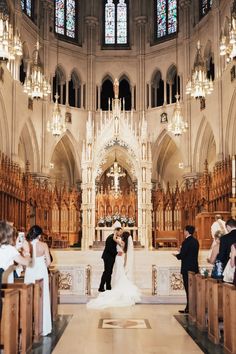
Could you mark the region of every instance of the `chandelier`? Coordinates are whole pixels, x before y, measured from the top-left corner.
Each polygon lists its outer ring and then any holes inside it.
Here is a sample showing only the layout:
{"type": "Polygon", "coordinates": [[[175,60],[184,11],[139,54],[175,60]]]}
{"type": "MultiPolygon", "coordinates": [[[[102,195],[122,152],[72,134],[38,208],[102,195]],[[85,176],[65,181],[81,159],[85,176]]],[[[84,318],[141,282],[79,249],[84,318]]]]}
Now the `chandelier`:
{"type": "Polygon", "coordinates": [[[231,22],[229,25],[229,35],[227,36],[222,33],[221,35],[220,42],[220,55],[222,56],[226,56],[226,61],[228,64],[231,60],[236,59],[236,0],[234,0],[233,5],[231,12],[231,22]]]}
{"type": "Polygon", "coordinates": [[[65,121],[62,116],[58,101],[59,95],[58,97],[58,93],[56,93],[55,98],[55,102],[53,110],[52,118],[51,122],[49,121],[48,120],[47,127],[47,131],[52,133],[53,136],[59,136],[65,132],[66,130],[66,126],[65,121]]]}
{"type": "Polygon", "coordinates": [[[181,105],[179,99],[180,97],[178,93],[175,97],[176,97],[176,102],[172,119],[170,121],[168,124],[168,130],[176,136],[178,136],[182,135],[186,131],[188,127],[188,123],[184,121],[183,113],[182,112],[181,105]]]}
{"type": "Polygon", "coordinates": [[[39,55],[39,47],[40,49],[39,41],[37,41],[36,45],[36,49],[33,53],[33,64],[31,70],[31,74],[27,76],[27,77],[24,84],[24,92],[28,94],[28,96],[32,98],[33,99],[41,99],[47,97],[51,92],[51,88],[50,84],[47,80],[43,74],[43,72],[42,68],[40,64],[39,55]]]}
{"type": "Polygon", "coordinates": [[[110,171],[107,173],[107,177],[112,177],[113,179],[113,183],[111,188],[113,196],[116,198],[118,198],[122,193],[120,189],[120,187],[119,178],[127,176],[126,175],[126,174],[121,168],[118,164],[118,163],[115,157],[115,160],[113,166],[110,167],[110,171]]]}
{"type": "MultiPolygon", "coordinates": [[[[53,136],[59,136],[64,133],[65,133],[66,129],[65,119],[63,118],[58,101],[59,97],[58,92],[58,75],[56,72],[56,91],[55,100],[52,117],[51,121],[48,121],[47,126],[48,133],[49,132],[51,132],[53,136]]],[[[58,40],[57,42],[57,68],[58,66],[58,40]]]]}
{"type": "Polygon", "coordinates": [[[201,48],[200,41],[198,41],[197,44],[197,52],[195,57],[194,66],[192,73],[191,79],[187,82],[186,89],[186,94],[197,99],[201,99],[206,97],[205,96],[210,94],[213,90],[213,83],[212,78],[208,79],[204,61],[201,52],[201,48]]]}
{"type": "Polygon", "coordinates": [[[176,39],[176,90],[177,94],[175,95],[176,99],[175,107],[174,110],[173,115],[171,119],[168,124],[168,131],[169,131],[176,136],[180,136],[181,135],[185,132],[188,127],[188,123],[184,121],[183,113],[182,112],[182,108],[179,100],[180,98],[179,92],[178,89],[178,56],[177,37],[176,39]]]}
{"type": "Polygon", "coordinates": [[[18,32],[17,29],[14,35],[14,30],[12,25],[9,22],[9,16],[1,12],[0,15],[0,61],[5,61],[7,62],[8,60],[13,61],[18,57],[22,56],[22,43],[18,32]]]}

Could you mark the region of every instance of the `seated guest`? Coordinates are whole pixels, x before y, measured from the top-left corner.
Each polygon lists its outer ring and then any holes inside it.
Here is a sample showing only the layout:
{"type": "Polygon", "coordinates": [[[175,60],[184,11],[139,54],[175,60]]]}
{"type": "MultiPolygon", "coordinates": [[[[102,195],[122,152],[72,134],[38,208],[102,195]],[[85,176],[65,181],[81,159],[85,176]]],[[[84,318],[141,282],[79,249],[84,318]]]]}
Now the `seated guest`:
{"type": "Polygon", "coordinates": [[[231,246],[230,262],[232,268],[235,267],[234,276],[233,283],[236,287],[236,243],[231,246]]]}
{"type": "Polygon", "coordinates": [[[222,262],[223,266],[223,270],[224,269],[230,257],[231,247],[235,242],[236,244],[236,220],[234,219],[229,219],[226,223],[226,228],[228,232],[228,234],[224,235],[220,238],[220,243],[218,259],[222,262]]]}
{"type": "Polygon", "coordinates": [[[219,230],[217,231],[216,232],[214,238],[215,243],[211,251],[210,257],[208,258],[207,259],[208,262],[214,265],[212,270],[211,277],[215,279],[222,279],[223,277],[223,268],[222,263],[218,258],[220,242],[220,238],[225,234],[221,233],[223,232],[219,230]]]}
{"type": "Polygon", "coordinates": [[[0,221],[0,266],[4,271],[2,275],[2,282],[9,283],[13,283],[14,281],[13,273],[14,269],[14,262],[23,265],[27,266],[29,264],[30,260],[29,254],[24,257],[20,254],[14,246],[14,232],[13,227],[9,225],[6,221],[0,221]]]}
{"type": "Polygon", "coordinates": [[[50,257],[48,246],[45,242],[41,242],[40,238],[43,232],[41,227],[37,225],[33,225],[30,229],[26,237],[28,244],[28,250],[25,246],[26,253],[30,251],[30,246],[32,249],[32,264],[26,268],[24,283],[35,283],[35,280],[44,279],[43,292],[43,336],[45,336],[51,332],[52,328],[51,319],[50,298],[49,289],[48,268],[51,262],[50,257]]]}

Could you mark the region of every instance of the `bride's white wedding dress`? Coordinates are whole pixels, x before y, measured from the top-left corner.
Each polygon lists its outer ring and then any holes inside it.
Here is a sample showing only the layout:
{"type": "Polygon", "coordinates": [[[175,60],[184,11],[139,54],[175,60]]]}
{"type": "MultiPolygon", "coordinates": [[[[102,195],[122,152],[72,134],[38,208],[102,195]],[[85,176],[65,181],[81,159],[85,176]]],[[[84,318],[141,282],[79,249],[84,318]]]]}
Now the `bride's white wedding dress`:
{"type": "MultiPolygon", "coordinates": [[[[131,254],[127,252],[127,256],[131,256],[125,261],[125,254],[123,253],[122,256],[117,255],[115,261],[113,269],[112,278],[112,290],[108,290],[99,294],[97,298],[90,300],[87,304],[87,308],[94,309],[102,309],[110,307],[120,307],[131,306],[136,303],[141,301],[140,296],[140,292],[136,285],[131,281],[132,266],[131,265],[133,258],[131,254]]],[[[117,252],[123,251],[121,247],[117,244],[117,252]]],[[[129,239],[128,247],[129,249],[132,241],[131,235],[129,239]]]]}

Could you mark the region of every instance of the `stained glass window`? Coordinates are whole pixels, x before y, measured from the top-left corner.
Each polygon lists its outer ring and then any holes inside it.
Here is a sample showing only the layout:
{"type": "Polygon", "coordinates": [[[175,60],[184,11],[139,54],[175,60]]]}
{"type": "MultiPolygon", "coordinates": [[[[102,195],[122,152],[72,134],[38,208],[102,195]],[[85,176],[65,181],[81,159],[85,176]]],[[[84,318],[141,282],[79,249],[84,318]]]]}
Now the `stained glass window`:
{"type": "Polygon", "coordinates": [[[158,39],[163,38],[169,35],[174,34],[177,32],[177,26],[178,0],[155,0],[155,38],[158,39]]]}
{"type": "Polygon", "coordinates": [[[128,1],[122,0],[107,0],[103,3],[105,4],[104,9],[104,19],[105,17],[104,26],[104,44],[108,46],[110,45],[113,46],[121,47],[128,44],[128,1]]]}
{"type": "Polygon", "coordinates": [[[200,12],[200,18],[204,17],[210,10],[212,6],[212,0],[200,0],[199,6],[200,12]]]}
{"type": "Polygon", "coordinates": [[[78,1],[74,0],[55,0],[55,32],[69,39],[75,40],[78,36],[78,1]]]}
{"type": "Polygon", "coordinates": [[[33,12],[32,9],[32,0],[21,0],[21,7],[23,11],[24,12],[30,17],[32,17],[33,12]]]}

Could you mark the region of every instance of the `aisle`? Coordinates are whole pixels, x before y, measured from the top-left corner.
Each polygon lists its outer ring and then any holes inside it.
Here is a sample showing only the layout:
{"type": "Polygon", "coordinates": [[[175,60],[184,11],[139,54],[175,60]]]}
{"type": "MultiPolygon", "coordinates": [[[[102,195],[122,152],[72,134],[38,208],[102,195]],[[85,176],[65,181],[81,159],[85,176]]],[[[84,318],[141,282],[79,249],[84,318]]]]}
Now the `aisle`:
{"type": "Polygon", "coordinates": [[[73,354],[77,353],[82,354],[158,354],[181,354],[185,353],[189,354],[202,353],[200,349],[180,325],[172,315],[175,315],[180,307],[176,305],[137,305],[131,308],[127,308],[103,310],[87,310],[85,305],[68,305],[60,305],[60,314],[73,314],[73,317],[69,323],[64,333],[52,354],[61,354],[68,353],[73,354]]]}

